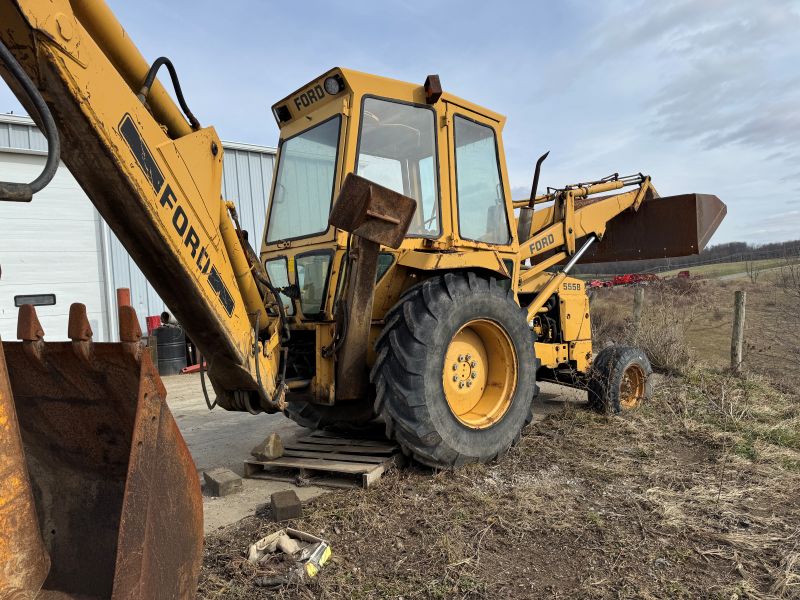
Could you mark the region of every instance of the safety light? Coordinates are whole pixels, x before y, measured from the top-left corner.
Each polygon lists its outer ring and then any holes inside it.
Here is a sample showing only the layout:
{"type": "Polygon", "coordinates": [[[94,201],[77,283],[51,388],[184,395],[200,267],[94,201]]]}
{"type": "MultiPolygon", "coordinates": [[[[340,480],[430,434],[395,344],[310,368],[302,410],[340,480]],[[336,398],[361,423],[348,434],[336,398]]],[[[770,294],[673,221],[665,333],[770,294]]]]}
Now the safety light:
{"type": "Polygon", "coordinates": [[[326,93],[330,95],[335,95],[342,91],[344,87],[344,83],[340,75],[335,75],[329,77],[324,80],[324,88],[326,93]]]}

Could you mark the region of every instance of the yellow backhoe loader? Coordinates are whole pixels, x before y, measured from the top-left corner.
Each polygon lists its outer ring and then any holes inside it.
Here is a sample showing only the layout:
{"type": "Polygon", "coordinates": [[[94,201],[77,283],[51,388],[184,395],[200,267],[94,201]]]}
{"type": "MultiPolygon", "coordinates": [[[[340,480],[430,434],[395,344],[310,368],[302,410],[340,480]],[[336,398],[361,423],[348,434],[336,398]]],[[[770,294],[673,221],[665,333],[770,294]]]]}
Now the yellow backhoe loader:
{"type": "MultiPolygon", "coordinates": [[[[636,406],[648,393],[650,365],[635,348],[611,348],[593,356],[588,299],[582,281],[568,275],[577,262],[678,256],[700,252],[724,216],[726,207],[713,195],[658,196],[648,176],[612,177],[537,192],[541,157],[529,198],[512,200],[503,150],[503,116],[442,91],[437,75],[415,84],[334,68],[271,107],[281,132],[278,160],[258,255],[240,228],[234,205],[221,197],[222,145],[213,127],[203,126],[190,111],[173,64],[165,57],[148,64],[102,0],[0,0],[0,73],[47,137],[49,154],[43,173],[33,183],[0,183],[0,201],[29,202],[50,181],[61,158],[194,342],[208,365],[201,384],[209,406],[255,413],[283,411],[303,426],[338,429],[358,428],[377,419],[410,457],[439,469],[492,459],[510,448],[530,420],[538,381],[548,379],[587,388],[593,406],[612,413],[636,406]],[[167,70],[177,104],[156,77],[162,66],[167,70]]],[[[120,307],[120,343],[94,343],[84,307],[75,303],[69,314],[69,342],[47,341],[32,305],[20,308],[18,340],[0,346],[0,598],[186,598],[194,596],[202,552],[202,503],[194,464],[165,402],[165,390],[141,344],[138,320],[131,307],[120,307]]]]}

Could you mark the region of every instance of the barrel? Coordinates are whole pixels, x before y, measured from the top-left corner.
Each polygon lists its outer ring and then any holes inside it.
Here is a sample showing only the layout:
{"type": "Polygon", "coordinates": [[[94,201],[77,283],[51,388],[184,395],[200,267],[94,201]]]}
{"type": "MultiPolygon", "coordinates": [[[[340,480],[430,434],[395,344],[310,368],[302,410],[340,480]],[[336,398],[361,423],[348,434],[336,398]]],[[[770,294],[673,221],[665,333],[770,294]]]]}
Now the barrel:
{"type": "Polygon", "coordinates": [[[175,326],[163,326],[155,329],[153,333],[157,340],[158,368],[159,374],[163,376],[176,374],[181,372],[181,370],[187,366],[186,351],[186,337],[183,329],[175,326]]]}

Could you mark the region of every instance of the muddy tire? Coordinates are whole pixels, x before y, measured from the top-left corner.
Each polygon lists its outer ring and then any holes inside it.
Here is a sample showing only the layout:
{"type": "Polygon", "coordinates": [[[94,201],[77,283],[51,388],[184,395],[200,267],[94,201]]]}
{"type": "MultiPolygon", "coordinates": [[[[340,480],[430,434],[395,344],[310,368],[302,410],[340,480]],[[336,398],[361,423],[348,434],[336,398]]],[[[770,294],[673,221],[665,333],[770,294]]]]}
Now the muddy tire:
{"type": "Polygon", "coordinates": [[[369,429],[376,417],[372,400],[362,401],[344,402],[331,406],[317,404],[306,401],[288,401],[284,414],[300,426],[315,430],[322,429],[341,433],[358,432],[369,429]]]}
{"type": "Polygon", "coordinates": [[[616,414],[637,408],[644,401],[651,397],[652,387],[651,380],[652,368],[645,354],[639,348],[615,345],[604,349],[596,356],[588,375],[588,392],[589,406],[600,413],[616,414]]]}
{"type": "Polygon", "coordinates": [[[388,435],[399,443],[407,454],[424,464],[438,468],[448,468],[471,462],[486,462],[494,459],[519,440],[522,430],[532,419],[532,401],[537,393],[534,337],[511,291],[506,291],[493,279],[486,279],[469,273],[451,273],[429,279],[408,291],[386,316],[384,329],[376,342],[377,359],[370,375],[376,389],[375,412],[383,417],[388,435]]]}

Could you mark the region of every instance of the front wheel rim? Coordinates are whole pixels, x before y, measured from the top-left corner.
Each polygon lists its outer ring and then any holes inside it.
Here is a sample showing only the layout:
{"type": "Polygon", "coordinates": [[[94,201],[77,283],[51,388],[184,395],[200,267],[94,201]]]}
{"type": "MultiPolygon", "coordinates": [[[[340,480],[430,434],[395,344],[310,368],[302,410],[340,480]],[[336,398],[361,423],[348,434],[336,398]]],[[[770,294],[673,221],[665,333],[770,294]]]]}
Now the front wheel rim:
{"type": "Polygon", "coordinates": [[[646,383],[646,376],[643,369],[638,364],[632,364],[627,367],[620,382],[620,404],[623,409],[630,409],[637,408],[641,403],[645,395],[646,383]]]}
{"type": "Polygon", "coordinates": [[[500,421],[510,408],[515,393],[518,368],[516,351],[509,335],[498,323],[484,319],[475,319],[462,326],[453,337],[446,351],[443,369],[443,388],[448,407],[461,424],[471,429],[484,429],[500,421]]]}

